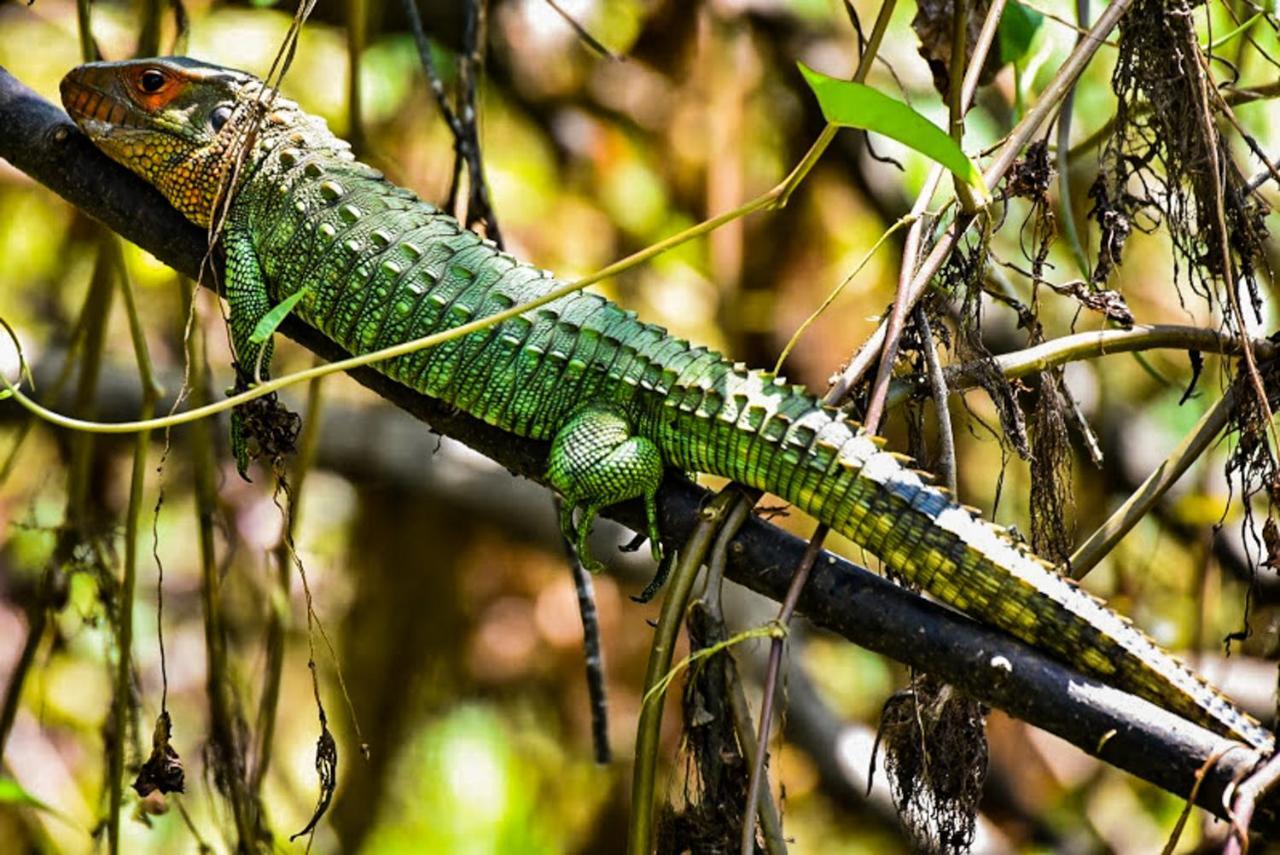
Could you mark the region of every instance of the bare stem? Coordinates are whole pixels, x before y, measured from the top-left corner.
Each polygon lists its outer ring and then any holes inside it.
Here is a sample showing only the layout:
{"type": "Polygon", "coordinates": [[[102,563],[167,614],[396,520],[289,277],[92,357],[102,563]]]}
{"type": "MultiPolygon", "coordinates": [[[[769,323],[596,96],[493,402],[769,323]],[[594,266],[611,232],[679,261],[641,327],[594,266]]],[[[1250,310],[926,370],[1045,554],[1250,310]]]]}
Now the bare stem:
{"type": "Polygon", "coordinates": [[[938,473],[944,483],[953,495],[957,495],[957,461],[954,434],[949,411],[949,393],[946,380],[932,336],[931,326],[926,313],[918,308],[916,312],[924,348],[924,352],[938,424],[940,451],[938,473]]]}
{"type": "MultiPolygon", "coordinates": [[[[1113,0],[1090,31],[1066,60],[1032,109],[1008,136],[983,176],[987,187],[995,187],[1010,169],[1025,146],[1060,103],[1111,31],[1132,5],[1133,0],[1113,0]]],[[[932,279],[975,219],[962,214],[940,238],[911,281],[908,308],[912,308],[928,288],[932,279]]],[[[887,322],[876,330],[832,387],[842,399],[864,375],[879,356],[886,340],[887,322]]]]}
{"type": "MultiPolygon", "coordinates": [[[[214,518],[216,511],[215,451],[209,423],[197,422],[191,429],[190,436],[201,577],[201,599],[203,607],[206,654],[206,682],[210,719],[210,755],[216,769],[215,778],[225,785],[237,836],[237,851],[253,851],[256,845],[258,822],[256,803],[246,784],[243,749],[238,736],[222,622],[221,575],[215,553],[214,518]]],[[[208,397],[203,342],[199,325],[194,325],[188,341],[188,357],[193,367],[192,399],[198,403],[208,397]]]]}
{"type": "Polygon", "coordinates": [[[290,622],[290,585],[293,565],[288,544],[292,542],[298,528],[303,488],[316,454],[323,403],[322,380],[315,379],[309,384],[298,451],[289,476],[293,498],[288,504],[284,531],[272,552],[276,568],[275,584],[270,594],[270,606],[264,644],[266,651],[263,685],[259,706],[255,762],[249,782],[249,789],[255,799],[260,798],[261,788],[271,762],[285,649],[285,635],[290,622]]]}
{"type": "Polygon", "coordinates": [[[352,147],[353,152],[358,156],[364,153],[366,146],[363,118],[361,83],[362,56],[366,41],[367,23],[367,13],[365,0],[346,0],[347,26],[346,30],[347,66],[347,107],[348,127],[346,136],[352,147]]]}
{"type": "MultiPolygon", "coordinates": [[[[123,797],[123,768],[126,725],[132,706],[131,678],[132,671],[133,610],[137,577],[138,527],[143,501],[150,434],[143,432],[135,436],[130,488],[124,533],[125,555],[121,584],[117,601],[117,639],[118,655],[113,704],[116,746],[110,753],[110,806],[109,827],[111,851],[118,851],[119,818],[123,797]]],[[[121,290],[142,386],[142,414],[145,419],[154,413],[157,400],[162,392],[156,383],[144,332],[137,309],[133,288],[125,266],[119,238],[108,234],[104,239],[104,250],[109,257],[121,290]]]]}
{"type": "MultiPolygon", "coordinates": [[[[721,598],[722,586],[728,555],[729,546],[749,517],[751,509],[760,496],[760,492],[752,490],[739,497],[730,509],[714,543],[709,560],[705,591],[700,602],[708,620],[707,643],[713,645],[725,642],[728,636],[723,617],[721,598]]],[[[756,730],[742,681],[731,653],[726,648],[721,657],[735,734],[747,764],[754,770],[760,764],[757,759],[756,730]]],[[[777,806],[773,800],[768,775],[765,770],[762,781],[758,814],[767,852],[771,855],[785,855],[787,849],[777,806]]]]}
{"type": "MultiPolygon", "coordinates": [[[[1058,119],[1056,160],[1059,176],[1059,195],[1060,217],[1063,227],[1063,233],[1082,276],[1089,277],[1090,265],[1077,225],[1071,199],[1069,150],[1072,125],[1075,87],[1071,86],[1064,97],[1058,119]]],[[[1089,0],[1076,0],[1077,23],[1082,27],[1087,25],[1089,14],[1089,0]]],[[[1075,41],[1078,46],[1081,37],[1079,32],[1075,41]]]]}
{"type": "MultiPolygon", "coordinates": [[[[993,357],[994,366],[1006,379],[1016,379],[1037,374],[1070,362],[1088,360],[1111,354],[1138,352],[1161,349],[1171,349],[1235,355],[1241,352],[1242,344],[1239,337],[1208,328],[1179,325],[1136,325],[1127,329],[1110,329],[1079,333],[1052,339],[1036,346],[993,357]]],[[[952,392],[970,389],[977,385],[980,367],[973,362],[960,365],[947,366],[944,370],[952,392]]],[[[888,408],[899,406],[912,394],[912,384],[907,381],[894,381],[888,396],[888,408]]],[[[1265,339],[1255,339],[1251,342],[1259,359],[1270,359],[1277,351],[1276,345],[1265,339]]]]}
{"type": "MultiPolygon", "coordinates": [[[[671,668],[676,641],[696,578],[729,505],[736,497],[736,489],[732,485],[721,492],[702,512],[698,523],[686,542],[668,583],[646,671],[645,696],[662,681],[671,668]]],[[[632,802],[628,833],[628,855],[649,855],[652,847],[654,795],[662,716],[666,695],[659,693],[642,705],[637,725],[636,753],[633,773],[632,802]]]]}
{"type": "Polygon", "coordinates": [[[1223,855],[1246,855],[1249,849],[1248,838],[1250,826],[1258,801],[1267,794],[1274,791],[1280,781],[1280,755],[1275,755],[1243,782],[1237,790],[1231,806],[1231,834],[1223,850],[1223,855]]]}
{"type": "Polygon", "coordinates": [[[1079,546],[1069,561],[1072,578],[1081,579],[1107,555],[1115,546],[1149,511],[1164,494],[1207,449],[1227,425],[1236,402],[1236,392],[1233,386],[1205,414],[1193,429],[1170,454],[1103,524],[1079,546]]]}
{"type": "MultiPolygon", "coordinates": [[[[754,821],[760,792],[764,781],[768,746],[778,682],[786,641],[785,637],[774,637],[771,641],[770,651],[762,695],[759,730],[749,785],[740,852],[744,855],[752,855],[755,847],[755,832],[754,821]]],[[[808,544],[798,564],[779,613],[778,624],[788,626],[800,597],[829,529],[825,524],[820,524],[808,544]]]]}

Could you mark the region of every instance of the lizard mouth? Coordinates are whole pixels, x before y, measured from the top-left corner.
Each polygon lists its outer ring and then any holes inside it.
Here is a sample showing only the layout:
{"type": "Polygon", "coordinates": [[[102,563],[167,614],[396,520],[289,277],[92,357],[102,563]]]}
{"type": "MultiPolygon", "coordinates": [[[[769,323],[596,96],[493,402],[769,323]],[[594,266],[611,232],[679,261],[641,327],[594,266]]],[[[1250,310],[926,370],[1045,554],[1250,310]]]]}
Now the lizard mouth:
{"type": "Polygon", "coordinates": [[[77,80],[74,72],[64,77],[59,87],[63,104],[71,118],[83,128],[101,132],[107,132],[114,129],[135,127],[132,109],[119,97],[77,80]]]}

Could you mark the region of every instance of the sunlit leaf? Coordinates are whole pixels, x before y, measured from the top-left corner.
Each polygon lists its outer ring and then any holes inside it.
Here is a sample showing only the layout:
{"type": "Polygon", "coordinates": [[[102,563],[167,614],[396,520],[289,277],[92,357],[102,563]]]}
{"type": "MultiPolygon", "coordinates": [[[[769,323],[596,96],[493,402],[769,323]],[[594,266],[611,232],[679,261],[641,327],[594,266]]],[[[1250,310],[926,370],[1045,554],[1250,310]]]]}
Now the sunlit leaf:
{"type": "Polygon", "coordinates": [[[255,344],[262,344],[271,336],[295,306],[305,295],[308,289],[304,287],[290,295],[274,307],[260,319],[249,340],[255,344]]]}
{"type": "Polygon", "coordinates": [[[81,827],[77,823],[66,815],[37,798],[24,789],[16,780],[0,775],[0,805],[13,805],[30,808],[43,812],[68,825],[77,828],[81,827]]]}
{"type": "Polygon", "coordinates": [[[967,157],[959,145],[941,129],[906,104],[865,85],[824,75],[799,63],[800,70],[817,98],[825,118],[831,123],[875,132],[894,139],[939,163],[986,198],[990,195],[977,165],[967,157]]]}
{"type": "Polygon", "coordinates": [[[998,34],[1001,61],[1005,64],[1018,62],[1028,54],[1035,36],[1044,21],[1043,14],[1015,2],[1008,5],[1001,17],[998,34]]]}
{"type": "Polygon", "coordinates": [[[15,780],[11,778],[0,776],[0,804],[7,804],[24,806],[47,812],[55,813],[50,807],[29,793],[15,780]]]}

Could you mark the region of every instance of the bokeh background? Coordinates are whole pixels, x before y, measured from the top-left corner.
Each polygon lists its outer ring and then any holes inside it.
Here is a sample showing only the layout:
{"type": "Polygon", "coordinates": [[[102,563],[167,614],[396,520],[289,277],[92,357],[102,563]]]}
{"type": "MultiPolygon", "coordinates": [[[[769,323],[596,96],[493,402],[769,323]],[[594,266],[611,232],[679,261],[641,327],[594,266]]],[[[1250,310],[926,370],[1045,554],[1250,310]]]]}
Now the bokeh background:
{"type": "MultiPolygon", "coordinates": [[[[612,568],[597,580],[615,761],[593,764],[578,610],[549,495],[415,422],[342,376],[325,380],[314,457],[300,499],[295,543],[333,652],[316,636],[319,685],[340,755],[336,798],[315,836],[313,851],[504,853],[613,852],[622,848],[640,686],[658,606],[631,603],[653,569],[647,557],[612,550],[630,534],[602,524],[596,544],[612,568]],[[337,674],[341,673],[369,755],[364,760],[337,674]]],[[[495,213],[510,252],[567,276],[583,274],[774,186],[823,126],[794,64],[846,76],[857,56],[844,4],[827,0],[558,0],[615,57],[601,56],[545,0],[492,0],[480,94],[482,151],[495,213]]],[[[4,773],[52,811],[0,800],[0,851],[89,851],[104,811],[104,756],[116,645],[112,616],[133,445],[126,439],[84,440],[35,424],[7,403],[0,408],[0,681],[10,680],[27,639],[43,573],[57,562],[62,593],[39,640],[3,756],[4,773]],[[71,462],[86,466],[83,522],[95,533],[68,556],[55,550],[68,510],[71,462]]],[[[600,286],[602,292],[684,337],[716,346],[753,365],[771,366],[792,333],[915,199],[930,162],[884,139],[873,144],[903,168],[872,158],[861,135],[844,131],[785,211],[754,215],[600,286]]],[[[210,720],[191,431],[175,431],[169,454],[158,437],[148,461],[135,615],[136,719],[126,763],[143,760],[162,692],[158,633],[163,633],[174,746],[187,766],[187,795],[165,801],[126,795],[123,845],[128,852],[226,851],[231,819],[205,759],[210,720]],[[158,622],[153,545],[164,572],[163,621],[158,622]]],[[[1227,444],[1211,452],[1087,583],[1165,644],[1187,654],[1259,715],[1271,717],[1278,594],[1274,578],[1261,577],[1250,605],[1251,637],[1224,661],[1222,636],[1242,628],[1252,557],[1239,534],[1243,508],[1222,473],[1227,444]]],[[[283,516],[264,471],[245,484],[228,461],[220,424],[215,541],[227,646],[221,681],[236,703],[248,743],[256,751],[273,614],[284,628],[282,684],[263,799],[278,851],[306,823],[315,802],[317,715],[310,679],[305,599],[297,572],[279,559],[283,516]]],[[[870,745],[882,703],[907,680],[903,667],[800,624],[790,653],[785,727],[775,743],[774,768],[794,853],[894,852],[906,848],[880,777],[870,797],[864,793],[870,745]]],[[[452,172],[452,139],[429,92],[400,7],[380,0],[321,2],[304,30],[284,92],[360,143],[362,156],[430,201],[445,197],[452,172]],[[351,55],[359,56],[359,125],[352,123],[351,55]]],[[[1182,803],[994,711],[990,773],[979,831],[981,851],[1154,851],[1165,841],[1182,803]]],[[[1196,393],[1180,403],[1191,370],[1185,353],[1150,354],[1162,382],[1127,355],[1072,365],[1066,381],[1101,440],[1106,464],[1095,468],[1076,444],[1068,530],[1083,538],[1157,465],[1219,395],[1221,362],[1209,356],[1196,393]]],[[[43,390],[54,389],[99,257],[100,230],[41,187],[0,161],[0,315],[16,329],[43,390]]],[[[818,391],[870,331],[892,298],[901,245],[890,239],[797,344],[786,370],[818,391]]],[[[954,400],[962,499],[1026,531],[1029,468],[982,425],[999,425],[988,397],[975,391],[954,400]]],[[[0,65],[54,101],[60,76],[81,59],[76,6],[66,0],[0,4],[0,65]]],[[[268,68],[293,14],[287,4],[189,1],[189,54],[261,74],[268,68]]],[[[975,154],[1001,138],[1071,48],[1074,30],[1046,16],[1026,54],[1001,69],[968,118],[967,150],[975,154]]],[[[1135,232],[1115,280],[1139,321],[1218,325],[1220,318],[1175,280],[1167,238],[1135,232]]],[[[160,383],[171,396],[182,385],[186,282],[133,246],[122,248],[160,383]]],[[[945,112],[911,26],[915,3],[901,3],[869,81],[944,124],[945,112]]],[[[118,297],[111,302],[91,412],[111,421],[134,416],[142,398],[126,317],[118,297]]],[[[1115,51],[1105,46],[1078,87],[1072,137],[1082,141],[1105,124],[1115,105],[1108,82],[1115,51]]],[[[107,58],[133,55],[143,4],[104,0],[93,5],[92,33],[107,58]]],[[[462,4],[427,3],[422,10],[446,84],[454,80],[462,4]]],[[[206,291],[196,302],[217,390],[231,383],[222,312],[206,291]]],[[[1263,25],[1237,60],[1240,85],[1273,83],[1276,36],[1263,25]]],[[[678,704],[668,704],[659,789],[678,801],[684,788],[678,704]]],[[[1102,326],[1071,300],[1042,295],[1041,316],[1050,336],[1102,326]]],[[[1265,98],[1236,108],[1264,151],[1278,152],[1276,106],[1265,98]]],[[[1012,311],[988,305],[983,336],[997,353],[1025,343],[1012,311]]],[[[1072,161],[1076,215],[1083,224],[1097,150],[1072,161]]],[[[736,592],[729,603],[736,628],[762,623],[776,607],[736,592]]],[[[1012,225],[996,235],[996,256],[1025,269],[1026,231],[1012,225]]],[[[1221,837],[1223,825],[1195,819],[1182,837],[1181,852],[1221,837]]],[[[1215,2],[1196,12],[1205,34],[1233,28],[1227,9],[1215,2]]],[[[757,680],[765,645],[754,641],[736,650],[744,673],[757,680]]],[[[313,356],[283,342],[276,373],[311,365],[313,356]]],[[[1054,246],[1053,279],[1078,277],[1069,253],[1054,246]]],[[[1074,3],[1040,0],[1034,8],[1074,21],[1074,3]]],[[[1027,276],[1003,268],[1009,288],[1028,298],[1027,276]]],[[[895,413],[885,430],[904,448],[904,421],[895,413]]],[[[793,514],[778,522],[805,535],[813,523],[793,514]]],[[[853,3],[868,27],[879,4],[853,3]]],[[[301,412],[302,389],[284,397],[301,412]]],[[[161,44],[174,34],[167,12],[161,44]]]]}

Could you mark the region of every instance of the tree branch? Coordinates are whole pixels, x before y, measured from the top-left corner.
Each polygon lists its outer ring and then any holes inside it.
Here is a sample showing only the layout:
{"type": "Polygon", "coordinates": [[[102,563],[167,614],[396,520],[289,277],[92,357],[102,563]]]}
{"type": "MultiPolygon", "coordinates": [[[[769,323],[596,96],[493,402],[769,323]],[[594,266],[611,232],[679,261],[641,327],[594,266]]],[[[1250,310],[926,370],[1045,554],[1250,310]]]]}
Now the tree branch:
{"type": "MultiPolygon", "coordinates": [[[[1018,641],[910,593],[835,555],[823,552],[800,599],[800,608],[811,620],[853,642],[954,683],[981,700],[1062,737],[1101,759],[1184,797],[1205,760],[1230,742],[1151,704],[1080,675],[1018,641]]],[[[0,156],[96,219],[131,240],[186,276],[196,278],[206,251],[206,234],[173,210],[156,191],[96,150],[59,110],[0,68],[0,156]]],[[[459,440],[518,474],[541,481],[548,444],[514,437],[365,368],[351,372],[356,380],[441,433],[459,440]]],[[[729,549],[728,575],[737,582],[775,599],[783,597],[806,542],[752,517],[729,549]]],[[[671,542],[684,541],[698,517],[696,512],[708,492],[678,477],[668,477],[660,496],[663,531],[671,542]]],[[[1246,774],[1261,758],[1242,744],[1227,753],[1204,777],[1196,802],[1222,817],[1222,793],[1234,778],[1246,774]]],[[[280,331],[327,360],[347,355],[320,334],[290,318],[280,331]]],[[[612,508],[609,515],[641,531],[643,510],[633,503],[612,508]]],[[[1253,818],[1255,831],[1277,826],[1274,804],[1263,804],[1253,818]]]]}

